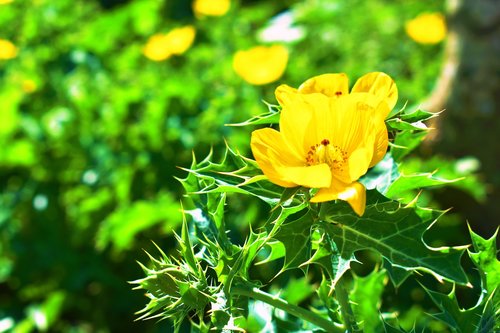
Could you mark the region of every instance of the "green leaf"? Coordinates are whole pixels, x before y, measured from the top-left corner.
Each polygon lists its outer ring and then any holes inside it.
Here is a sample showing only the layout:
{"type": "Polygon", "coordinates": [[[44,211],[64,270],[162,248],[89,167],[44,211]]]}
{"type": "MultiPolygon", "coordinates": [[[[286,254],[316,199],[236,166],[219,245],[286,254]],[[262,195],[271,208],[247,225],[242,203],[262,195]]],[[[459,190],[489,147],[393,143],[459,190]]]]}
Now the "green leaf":
{"type": "Polygon", "coordinates": [[[398,118],[393,118],[395,119],[390,119],[386,121],[387,126],[389,130],[410,130],[427,131],[428,129],[426,125],[422,122],[419,121],[410,123],[398,118]]]}
{"type": "Polygon", "coordinates": [[[400,287],[403,282],[411,275],[411,271],[403,269],[403,268],[397,266],[393,266],[386,258],[383,258],[383,266],[384,268],[387,272],[391,281],[395,287],[400,287]]]}
{"type": "Polygon", "coordinates": [[[437,306],[442,312],[436,314],[432,314],[433,317],[443,322],[455,331],[459,333],[468,333],[477,332],[478,324],[484,309],[484,305],[478,305],[470,309],[464,310],[460,309],[459,307],[454,288],[452,290],[448,295],[436,292],[424,287],[423,287],[437,306]]]}
{"type": "Polygon", "coordinates": [[[274,105],[264,102],[268,107],[268,112],[255,116],[243,122],[234,124],[229,124],[226,126],[243,126],[254,125],[271,124],[275,124],[279,123],[280,115],[280,108],[278,105],[274,105]]]}
{"type": "Polygon", "coordinates": [[[214,192],[239,193],[255,196],[272,205],[279,203],[283,193],[283,188],[270,182],[262,173],[256,162],[232,151],[228,146],[225,153],[220,163],[213,163],[211,154],[197,165],[194,161],[190,169],[184,169],[202,180],[204,187],[191,193],[210,193],[214,192]]]}
{"type": "Polygon", "coordinates": [[[307,277],[302,277],[297,279],[292,277],[288,282],[284,289],[280,290],[280,297],[281,297],[291,304],[297,305],[301,302],[308,298],[308,297],[314,293],[314,288],[310,282],[307,277]]]}
{"type": "Polygon", "coordinates": [[[422,270],[430,273],[440,280],[444,279],[467,285],[467,278],[460,264],[460,259],[463,253],[463,248],[447,248],[433,249],[428,247],[423,240],[424,233],[438,218],[442,212],[410,207],[402,207],[398,202],[389,200],[375,191],[367,191],[367,205],[363,217],[356,216],[345,202],[333,202],[323,203],[320,214],[321,225],[334,241],[340,250],[340,255],[345,260],[349,260],[357,250],[370,249],[378,252],[393,265],[409,270],[422,270]]]}
{"type": "Polygon", "coordinates": [[[449,180],[434,176],[435,172],[431,173],[421,173],[409,175],[401,175],[388,187],[386,195],[389,197],[396,199],[399,197],[403,197],[405,193],[411,190],[420,189],[426,187],[438,186],[448,184],[459,181],[463,178],[449,180]]]}
{"type": "Polygon", "coordinates": [[[343,274],[349,270],[351,261],[357,261],[353,253],[348,259],[343,257],[339,249],[330,234],[318,227],[317,230],[320,235],[319,239],[314,241],[313,246],[316,245],[316,250],[306,264],[317,264],[323,267],[331,280],[331,284],[330,288],[333,289],[343,274]]]}
{"type": "Polygon", "coordinates": [[[391,146],[390,152],[392,156],[396,162],[401,162],[402,159],[419,145],[423,140],[427,134],[427,131],[413,131],[408,130],[397,133],[391,146]]]}
{"type": "Polygon", "coordinates": [[[416,110],[405,112],[403,112],[400,116],[401,120],[411,123],[422,121],[425,121],[438,116],[442,112],[433,113],[426,111],[418,109],[414,109],[416,110]]]}
{"type": "Polygon", "coordinates": [[[381,316],[379,311],[381,304],[381,298],[387,279],[386,272],[383,270],[379,271],[375,271],[364,277],[354,276],[354,287],[351,293],[350,299],[353,305],[353,310],[355,315],[362,323],[363,332],[370,333],[380,332],[382,324],[381,316]]]}
{"type": "Polygon", "coordinates": [[[391,185],[399,176],[398,166],[390,154],[386,154],[384,158],[366,173],[359,181],[368,189],[377,189],[379,192],[384,194],[391,185]]]}
{"type": "MultiPolygon", "coordinates": [[[[471,236],[474,252],[468,249],[469,256],[480,272],[483,287],[486,291],[487,295],[493,294],[495,290],[499,288],[500,284],[500,262],[497,258],[498,249],[497,251],[496,241],[498,233],[498,227],[494,235],[489,239],[485,239],[473,232],[469,225],[469,231],[471,236]]],[[[493,302],[496,304],[500,304],[500,294],[497,292],[493,302]]]]}
{"type": "Polygon", "coordinates": [[[310,258],[311,246],[311,227],[314,220],[312,212],[308,210],[308,212],[296,220],[282,224],[274,236],[274,238],[280,241],[285,246],[285,259],[283,267],[280,272],[282,272],[288,269],[298,268],[310,258]]]}
{"type": "Polygon", "coordinates": [[[432,172],[437,177],[447,179],[455,179],[462,178],[462,181],[453,182],[448,185],[457,188],[466,192],[472,196],[479,202],[485,202],[487,197],[487,186],[477,173],[481,165],[477,158],[467,156],[457,160],[453,159],[448,159],[437,155],[427,159],[423,160],[417,157],[405,159],[404,163],[399,165],[399,171],[404,174],[412,174],[422,172],[432,172]]]}

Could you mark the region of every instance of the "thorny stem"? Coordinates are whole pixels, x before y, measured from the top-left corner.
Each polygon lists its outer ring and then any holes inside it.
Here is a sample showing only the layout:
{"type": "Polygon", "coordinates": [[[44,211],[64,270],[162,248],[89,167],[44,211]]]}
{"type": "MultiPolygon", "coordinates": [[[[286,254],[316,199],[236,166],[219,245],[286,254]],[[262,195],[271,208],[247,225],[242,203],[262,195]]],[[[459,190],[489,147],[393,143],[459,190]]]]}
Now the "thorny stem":
{"type": "Polygon", "coordinates": [[[252,299],[261,301],[279,309],[283,310],[292,315],[309,322],[330,333],[342,333],[346,331],[340,327],[337,326],[331,321],[315,313],[295,305],[291,304],[280,298],[262,291],[260,289],[250,286],[240,285],[236,285],[231,288],[232,293],[252,298],[252,299]]]}
{"type": "Polygon", "coordinates": [[[335,287],[335,292],[336,298],[340,306],[340,311],[345,323],[347,328],[347,332],[361,332],[356,322],[354,314],[349,301],[349,296],[345,284],[345,279],[343,276],[337,283],[335,287]]]}

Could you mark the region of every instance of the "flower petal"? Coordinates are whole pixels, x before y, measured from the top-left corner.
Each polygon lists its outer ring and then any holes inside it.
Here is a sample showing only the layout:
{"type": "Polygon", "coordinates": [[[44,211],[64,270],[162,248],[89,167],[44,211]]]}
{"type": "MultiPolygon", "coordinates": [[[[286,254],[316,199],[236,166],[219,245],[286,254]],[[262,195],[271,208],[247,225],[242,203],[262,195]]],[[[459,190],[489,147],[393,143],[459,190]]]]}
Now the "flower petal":
{"type": "Polygon", "coordinates": [[[383,159],[387,151],[388,145],[388,133],[387,128],[383,122],[382,125],[379,125],[378,128],[374,130],[376,132],[375,136],[373,156],[369,166],[370,168],[374,166],[383,159]]]}
{"type": "Polygon", "coordinates": [[[303,94],[318,93],[331,97],[339,96],[348,94],[348,79],[345,73],[337,73],[335,74],[325,74],[313,77],[304,82],[299,88],[298,91],[303,94]]]}
{"type": "Polygon", "coordinates": [[[233,59],[233,69],[239,76],[249,83],[255,85],[264,85],[278,80],[283,74],[287,66],[289,54],[287,48],[282,45],[273,45],[271,46],[257,46],[248,50],[240,50],[235,53],[233,59]]]}
{"type": "Polygon", "coordinates": [[[368,147],[361,147],[357,149],[352,152],[348,159],[348,163],[349,167],[348,166],[349,176],[351,181],[355,181],[359,179],[363,175],[367,172],[368,169],[373,156],[373,144],[368,147]]]}
{"type": "Polygon", "coordinates": [[[372,132],[369,126],[371,113],[366,111],[371,107],[360,102],[358,96],[348,95],[334,99],[330,99],[330,104],[328,116],[331,119],[316,119],[316,126],[320,129],[326,126],[330,128],[333,143],[345,151],[349,154],[362,144],[364,144],[366,136],[372,132]]]}
{"type": "Polygon", "coordinates": [[[308,131],[308,126],[311,121],[316,106],[307,98],[308,96],[297,93],[295,89],[282,85],[276,89],[276,95],[282,106],[282,109],[280,117],[280,131],[283,135],[283,137],[288,146],[289,150],[300,160],[305,160],[309,143],[308,138],[312,135],[308,131]]]}
{"type": "Polygon", "coordinates": [[[331,185],[332,176],[330,168],[327,164],[323,163],[324,164],[313,165],[315,166],[291,167],[284,167],[280,169],[280,173],[282,173],[286,178],[288,180],[299,185],[304,186],[310,188],[327,188],[331,185]]]}
{"type": "Polygon", "coordinates": [[[338,199],[343,200],[348,202],[354,211],[357,215],[362,216],[364,213],[366,206],[366,190],[364,186],[359,182],[355,182],[350,184],[346,184],[339,182],[334,179],[332,183],[331,187],[324,189],[320,189],[316,195],[311,199],[311,202],[322,202],[334,200],[338,199]]]}
{"type": "Polygon", "coordinates": [[[271,182],[284,187],[294,187],[299,184],[289,181],[281,172],[285,164],[292,165],[300,165],[293,155],[290,154],[282,137],[281,133],[273,129],[266,128],[264,129],[260,129],[252,132],[251,143],[251,148],[255,159],[265,175],[268,177],[271,182]]]}
{"type": "Polygon", "coordinates": [[[281,106],[285,106],[283,105],[288,104],[291,102],[289,98],[290,94],[294,93],[298,93],[298,90],[289,86],[285,84],[280,84],[275,90],[275,96],[281,106]]]}
{"type": "Polygon", "coordinates": [[[390,76],[384,73],[380,72],[373,72],[365,75],[358,79],[351,91],[351,93],[360,92],[367,92],[371,94],[375,95],[385,100],[389,107],[389,111],[392,110],[396,103],[398,98],[398,92],[397,87],[395,83],[390,76]]]}

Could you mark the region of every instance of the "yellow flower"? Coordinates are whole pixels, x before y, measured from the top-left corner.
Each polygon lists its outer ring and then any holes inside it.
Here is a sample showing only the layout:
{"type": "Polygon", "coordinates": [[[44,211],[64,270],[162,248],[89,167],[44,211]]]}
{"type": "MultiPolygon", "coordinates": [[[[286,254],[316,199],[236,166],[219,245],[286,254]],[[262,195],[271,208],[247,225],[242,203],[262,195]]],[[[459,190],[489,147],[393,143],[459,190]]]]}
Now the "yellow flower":
{"type": "Polygon", "coordinates": [[[233,68],[238,75],[250,84],[257,85],[263,85],[277,80],[284,74],[288,60],[288,51],[283,45],[274,45],[269,47],[263,46],[259,46],[243,51],[236,52],[233,59],[233,68]]]}
{"type": "Polygon", "coordinates": [[[252,133],[251,146],[253,154],[258,164],[270,181],[284,187],[304,186],[310,188],[320,188],[310,202],[320,202],[338,199],[347,201],[360,217],[364,212],[366,203],[366,188],[357,180],[384,157],[388,144],[388,135],[384,120],[396,103],[398,94],[394,81],[386,74],[379,72],[365,74],[356,83],[349,94],[348,81],[346,74],[326,74],[311,78],[305,82],[297,89],[281,84],[275,92],[278,101],[282,107],[279,124],[280,132],[270,128],[256,130],[252,133]]]}
{"type": "Polygon", "coordinates": [[[228,11],[230,7],[230,0],[195,0],[192,6],[196,16],[221,16],[225,15],[228,11]]]}
{"type": "Polygon", "coordinates": [[[156,34],[150,37],[143,49],[143,54],[148,58],[155,61],[160,61],[165,60],[174,55],[179,55],[184,53],[189,49],[193,42],[195,37],[196,31],[193,26],[184,26],[186,27],[177,28],[172,30],[166,34],[156,34]]]}
{"type": "Polygon", "coordinates": [[[405,26],[407,34],[415,41],[419,43],[426,44],[435,44],[441,42],[446,36],[447,30],[446,26],[445,19],[442,14],[438,13],[425,13],[419,15],[415,18],[407,22],[405,26]]]}
{"type": "Polygon", "coordinates": [[[14,1],[12,0],[0,0],[0,5],[9,4],[10,3],[14,1]]]}
{"type": "Polygon", "coordinates": [[[14,58],[17,56],[18,50],[16,46],[11,42],[7,40],[1,39],[0,40],[0,60],[6,60],[14,58]]]}
{"type": "Polygon", "coordinates": [[[36,91],[37,87],[37,85],[35,81],[31,79],[26,79],[22,81],[22,90],[26,93],[32,93],[36,91]]]}

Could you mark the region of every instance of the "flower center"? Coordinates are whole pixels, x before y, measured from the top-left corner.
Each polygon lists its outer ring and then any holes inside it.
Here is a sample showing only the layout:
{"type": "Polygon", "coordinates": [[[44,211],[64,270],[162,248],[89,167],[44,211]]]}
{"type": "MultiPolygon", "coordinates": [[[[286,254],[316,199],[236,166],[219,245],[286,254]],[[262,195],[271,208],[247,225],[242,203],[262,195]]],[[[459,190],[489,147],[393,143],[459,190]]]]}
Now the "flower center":
{"type": "Polygon", "coordinates": [[[306,162],[308,166],[324,163],[328,164],[332,170],[336,170],[343,171],[344,165],[348,158],[347,153],[337,146],[330,143],[329,139],[323,139],[320,143],[310,147],[306,157],[306,162]]]}

